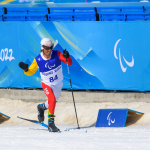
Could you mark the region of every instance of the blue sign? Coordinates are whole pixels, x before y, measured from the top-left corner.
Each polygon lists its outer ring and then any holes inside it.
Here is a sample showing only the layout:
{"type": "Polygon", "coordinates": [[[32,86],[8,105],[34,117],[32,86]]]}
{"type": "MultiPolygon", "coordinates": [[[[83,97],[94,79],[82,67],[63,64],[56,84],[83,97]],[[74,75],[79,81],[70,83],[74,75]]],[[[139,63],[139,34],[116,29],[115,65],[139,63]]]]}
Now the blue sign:
{"type": "MultiPolygon", "coordinates": [[[[23,70],[19,69],[18,63],[22,61],[30,65],[35,57],[40,53],[40,40],[45,37],[51,38],[55,46],[54,50],[64,51],[62,50],[66,48],[69,52],[73,61],[73,65],[69,66],[73,88],[74,89],[88,89],[111,90],[125,90],[150,91],[150,46],[149,42],[150,36],[150,22],[103,22],[90,22],[0,22],[1,33],[0,34],[0,73],[0,87],[3,88],[7,87],[18,88],[41,88],[41,81],[39,71],[38,71],[32,76],[28,76],[24,75],[23,70]]],[[[64,79],[63,82],[63,88],[66,89],[70,88],[68,72],[66,64],[62,63],[64,79]]]]}
{"type": "Polygon", "coordinates": [[[100,109],[98,115],[96,125],[96,127],[124,127],[126,122],[128,111],[128,109],[100,109]]]}
{"type": "Polygon", "coordinates": [[[96,123],[96,127],[125,127],[126,123],[127,123],[127,119],[128,115],[130,116],[130,120],[135,120],[135,117],[140,116],[140,117],[145,113],[138,112],[133,110],[127,109],[100,109],[98,113],[98,115],[96,123]]]}

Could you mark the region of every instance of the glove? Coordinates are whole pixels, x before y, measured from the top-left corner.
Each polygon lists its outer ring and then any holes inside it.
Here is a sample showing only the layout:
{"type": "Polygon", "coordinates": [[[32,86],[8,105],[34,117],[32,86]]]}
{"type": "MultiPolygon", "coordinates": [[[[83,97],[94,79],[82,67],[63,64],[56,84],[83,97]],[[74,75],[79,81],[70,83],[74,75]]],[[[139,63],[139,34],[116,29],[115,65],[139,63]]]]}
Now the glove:
{"type": "Polygon", "coordinates": [[[19,67],[25,71],[26,73],[28,70],[28,64],[26,64],[23,62],[19,62],[19,67]]]}
{"type": "Polygon", "coordinates": [[[67,58],[65,59],[69,58],[69,52],[67,51],[65,50],[67,49],[63,50],[63,57],[67,58]]]}

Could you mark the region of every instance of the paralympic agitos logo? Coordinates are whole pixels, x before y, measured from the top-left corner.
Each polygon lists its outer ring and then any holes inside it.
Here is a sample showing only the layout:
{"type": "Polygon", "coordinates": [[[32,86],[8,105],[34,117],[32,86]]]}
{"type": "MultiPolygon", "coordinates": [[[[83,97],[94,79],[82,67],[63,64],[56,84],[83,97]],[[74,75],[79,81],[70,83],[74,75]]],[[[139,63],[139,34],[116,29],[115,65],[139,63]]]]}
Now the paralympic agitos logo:
{"type": "Polygon", "coordinates": [[[55,64],[52,66],[49,65],[48,62],[45,64],[45,68],[47,68],[51,69],[55,67],[55,64]]]}
{"type": "Polygon", "coordinates": [[[107,117],[109,127],[112,123],[115,123],[115,119],[113,120],[112,121],[111,116],[112,112],[110,112],[107,117]]]}
{"type": "MultiPolygon", "coordinates": [[[[121,56],[120,47],[119,50],[119,60],[121,68],[123,72],[126,72],[127,68],[127,66],[132,67],[134,66],[134,59],[132,54],[132,60],[133,61],[129,62],[124,58],[124,55],[123,58],[124,60],[127,65],[126,67],[123,66],[121,56]]],[[[117,60],[118,58],[116,52],[118,43],[119,43],[121,39],[118,39],[116,43],[115,42],[114,51],[114,56],[117,60]]]]}

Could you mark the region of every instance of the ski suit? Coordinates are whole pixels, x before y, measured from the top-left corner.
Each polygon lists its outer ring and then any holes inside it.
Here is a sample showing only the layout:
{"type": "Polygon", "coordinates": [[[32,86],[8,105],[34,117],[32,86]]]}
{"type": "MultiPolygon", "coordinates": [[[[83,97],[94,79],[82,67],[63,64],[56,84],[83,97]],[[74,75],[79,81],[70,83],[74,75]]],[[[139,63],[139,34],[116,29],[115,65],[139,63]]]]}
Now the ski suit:
{"type": "Polygon", "coordinates": [[[60,96],[63,84],[62,82],[63,78],[61,61],[65,63],[66,65],[68,61],[68,65],[72,65],[72,61],[70,55],[68,59],[67,57],[67,61],[66,63],[66,58],[63,57],[63,53],[57,50],[52,50],[50,59],[48,60],[43,56],[43,52],[42,52],[35,58],[34,59],[27,72],[24,71],[24,75],[25,74],[29,76],[33,75],[37,70],[39,68],[41,78],[42,82],[42,87],[45,93],[48,98],[48,99],[45,103],[45,107],[48,108],[48,113],[49,115],[54,114],[55,106],[57,101],[60,96]]]}

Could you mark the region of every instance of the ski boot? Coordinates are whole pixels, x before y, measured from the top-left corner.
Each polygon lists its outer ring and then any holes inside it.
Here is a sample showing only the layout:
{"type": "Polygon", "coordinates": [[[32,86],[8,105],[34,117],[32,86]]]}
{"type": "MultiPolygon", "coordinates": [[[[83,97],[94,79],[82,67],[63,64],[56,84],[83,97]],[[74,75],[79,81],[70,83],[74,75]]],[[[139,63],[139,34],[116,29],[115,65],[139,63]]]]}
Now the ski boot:
{"type": "Polygon", "coordinates": [[[53,118],[48,119],[48,128],[49,132],[60,132],[60,128],[59,130],[55,125],[54,120],[54,115],[50,115],[48,116],[53,118]]]}
{"type": "Polygon", "coordinates": [[[37,107],[38,111],[38,118],[39,122],[43,122],[44,120],[44,112],[47,108],[46,109],[44,102],[43,104],[39,104],[37,107]]]}

